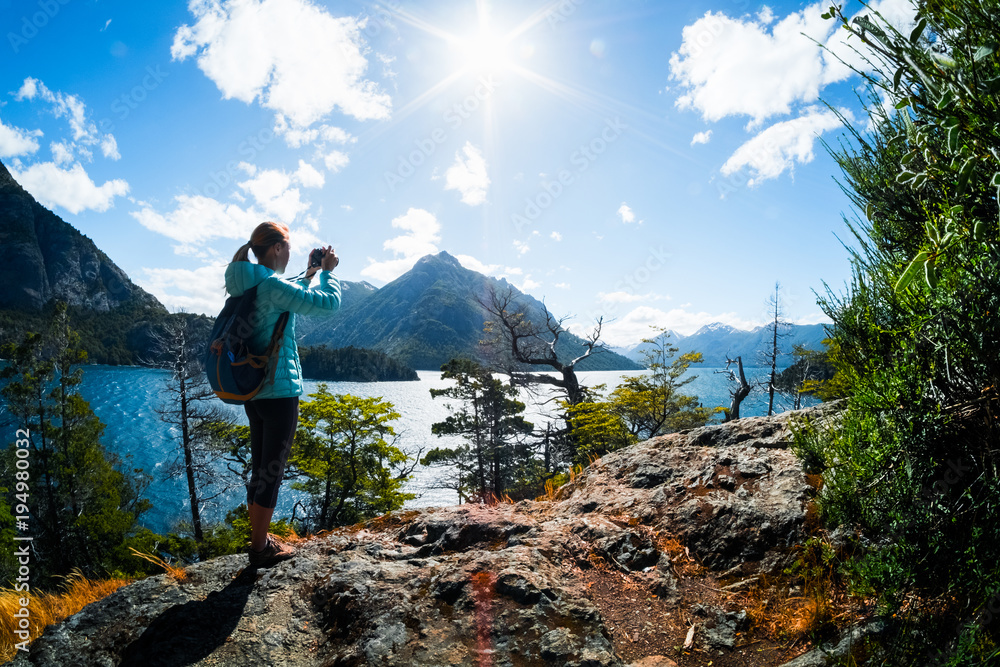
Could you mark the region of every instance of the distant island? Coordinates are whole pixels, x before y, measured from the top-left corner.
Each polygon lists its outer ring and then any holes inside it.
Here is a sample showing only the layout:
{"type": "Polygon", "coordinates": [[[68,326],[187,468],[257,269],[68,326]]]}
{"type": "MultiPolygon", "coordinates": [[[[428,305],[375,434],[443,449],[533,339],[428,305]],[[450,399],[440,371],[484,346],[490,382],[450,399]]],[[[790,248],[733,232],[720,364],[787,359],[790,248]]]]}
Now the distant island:
{"type": "Polygon", "coordinates": [[[303,375],[307,379],[317,380],[361,382],[396,381],[412,381],[420,380],[415,370],[380,351],[349,346],[344,348],[331,349],[324,345],[317,346],[299,346],[299,354],[303,375]]]}

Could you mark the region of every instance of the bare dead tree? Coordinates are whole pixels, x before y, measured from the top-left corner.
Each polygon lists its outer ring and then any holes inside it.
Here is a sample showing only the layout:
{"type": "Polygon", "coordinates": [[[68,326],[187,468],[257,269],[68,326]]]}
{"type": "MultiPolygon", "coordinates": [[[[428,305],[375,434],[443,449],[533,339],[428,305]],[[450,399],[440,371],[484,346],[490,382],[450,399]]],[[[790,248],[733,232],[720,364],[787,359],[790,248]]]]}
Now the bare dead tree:
{"type": "Polygon", "coordinates": [[[736,420],[740,418],[740,407],[741,403],[749,394],[752,388],[751,384],[747,382],[744,372],[742,360],[741,356],[737,356],[736,359],[732,359],[727,356],[727,360],[726,369],[714,371],[717,373],[727,374],[731,380],[737,382],[737,386],[730,391],[732,401],[730,409],[725,412],[726,415],[725,422],[736,420]],[[730,369],[730,366],[735,363],[737,366],[737,371],[730,369]]]}
{"type": "Polygon", "coordinates": [[[486,323],[487,340],[483,341],[488,361],[495,370],[509,375],[514,383],[520,386],[545,384],[557,387],[565,393],[569,404],[575,405],[586,400],[588,396],[587,388],[580,385],[576,373],[576,365],[597,350],[603,349],[600,339],[603,318],[598,319],[592,332],[585,337],[582,354],[567,362],[559,359],[556,349],[560,336],[566,331],[563,326],[564,318],[556,319],[543,303],[542,307],[543,323],[530,319],[525,303],[517,301],[512,287],[497,291],[492,285],[479,302],[493,318],[486,323]],[[559,377],[523,370],[524,365],[547,367],[557,372],[559,377]]]}
{"type": "Polygon", "coordinates": [[[166,387],[167,398],[155,409],[162,421],[175,427],[179,433],[178,457],[167,469],[169,478],[184,476],[187,483],[195,541],[203,542],[202,507],[238,484],[226,484],[207,447],[210,436],[208,424],[231,421],[229,414],[224,410],[208,384],[201,362],[200,339],[193,330],[191,319],[178,317],[167,321],[160,330],[151,334],[154,358],[144,360],[146,364],[162,368],[171,372],[166,387]]]}
{"type": "Polygon", "coordinates": [[[769,397],[768,410],[768,416],[773,415],[775,387],[777,378],[776,366],[778,358],[782,353],[780,349],[780,340],[790,335],[788,330],[790,323],[785,320],[780,301],[780,284],[776,282],[774,294],[767,300],[768,313],[772,320],[767,326],[770,330],[771,339],[770,344],[763,352],[765,365],[770,367],[767,383],[769,397]]]}
{"type": "MultiPolygon", "coordinates": [[[[592,331],[583,339],[582,352],[570,361],[562,360],[556,350],[560,338],[566,331],[563,325],[564,319],[556,318],[542,303],[542,312],[532,317],[525,302],[519,299],[511,287],[500,290],[491,285],[479,302],[491,317],[485,324],[485,338],[480,345],[490,370],[508,375],[512,384],[526,389],[537,396],[541,385],[556,387],[560,392],[542,401],[542,405],[564,398],[569,405],[576,405],[588,400],[591,394],[588,388],[580,384],[575,370],[579,363],[604,347],[600,340],[603,318],[597,320],[592,331]],[[537,371],[538,367],[555,371],[556,375],[537,371]]],[[[571,458],[574,449],[571,425],[567,414],[559,414],[564,426],[556,432],[546,431],[546,471],[553,470],[552,452],[561,450],[565,458],[571,458]]]]}

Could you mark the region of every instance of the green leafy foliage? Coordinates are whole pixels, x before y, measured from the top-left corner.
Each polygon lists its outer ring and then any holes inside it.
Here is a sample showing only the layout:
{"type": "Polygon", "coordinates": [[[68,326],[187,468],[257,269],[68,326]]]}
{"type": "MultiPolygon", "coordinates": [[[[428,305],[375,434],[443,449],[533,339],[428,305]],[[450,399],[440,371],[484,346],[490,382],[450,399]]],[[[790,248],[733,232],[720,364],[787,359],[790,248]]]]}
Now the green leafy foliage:
{"type": "Polygon", "coordinates": [[[289,462],[298,481],[293,482],[292,488],[307,492],[310,496],[305,523],[311,530],[325,530],[338,526],[356,523],[401,508],[404,502],[416,496],[400,491],[411,470],[405,467],[409,457],[393,444],[396,433],[391,423],[400,417],[392,404],[377,397],[366,398],[330,393],[326,384],[321,382],[316,393],[309,395],[312,400],[300,403],[300,426],[289,462]]]}
{"type": "Polygon", "coordinates": [[[604,400],[600,400],[595,392],[591,399],[574,405],[564,404],[571,430],[572,439],[576,444],[574,462],[585,465],[592,459],[614,450],[654,436],[702,426],[712,419],[714,410],[700,406],[697,396],[683,394],[680,389],[695,379],[696,375],[685,376],[692,364],[703,362],[701,353],[686,353],[673,360],[678,348],[669,344],[669,333],[665,328],[653,327],[656,335],[642,340],[647,345],[644,355],[648,372],[638,376],[623,376],[621,384],[604,400]]]}
{"type": "Polygon", "coordinates": [[[564,407],[567,413],[567,419],[572,429],[572,436],[576,446],[575,459],[579,465],[585,465],[611,451],[633,444],[639,440],[631,433],[614,403],[595,400],[586,401],[573,405],[566,403],[564,407]]]}
{"type": "MultiPolygon", "coordinates": [[[[906,253],[907,260],[895,286],[898,291],[907,290],[918,277],[932,290],[942,284],[940,262],[946,257],[960,262],[967,249],[961,241],[977,240],[976,223],[988,219],[997,225],[996,176],[1000,171],[1000,153],[996,148],[997,129],[1000,124],[1000,111],[995,90],[1000,82],[1000,62],[996,57],[996,5],[963,0],[948,5],[929,3],[919,9],[917,25],[909,35],[903,35],[876,15],[849,23],[836,7],[823,16],[836,17],[862,44],[858,46],[876,69],[865,76],[874,90],[901,113],[898,119],[888,119],[884,110],[872,109],[873,119],[885,125],[874,138],[877,146],[862,144],[863,150],[874,150],[880,144],[889,149],[893,159],[877,160],[881,168],[867,173],[873,182],[882,181],[884,194],[891,192],[902,197],[896,202],[878,196],[868,201],[874,214],[869,219],[892,218],[903,212],[919,217],[924,224],[924,237],[906,253]]],[[[850,178],[860,173],[845,170],[850,178]]]]}
{"type": "Polygon", "coordinates": [[[825,349],[820,351],[807,349],[801,345],[795,345],[793,351],[794,363],[777,376],[775,387],[781,392],[815,396],[824,401],[828,401],[844,397],[844,389],[837,375],[837,368],[834,360],[837,344],[833,339],[824,339],[825,349]]]}
{"type": "Polygon", "coordinates": [[[808,468],[824,474],[820,508],[827,523],[859,526],[871,545],[851,563],[852,586],[859,594],[877,597],[884,617],[896,624],[883,649],[882,665],[987,664],[1000,638],[1000,627],[988,609],[1000,588],[1000,478],[995,461],[1000,435],[996,414],[1000,404],[1000,262],[996,174],[1000,165],[1000,112],[996,92],[1000,66],[992,47],[1000,30],[1000,8],[994,3],[959,1],[920,3],[917,28],[905,36],[872,12],[868,22],[879,30],[847,22],[838,10],[834,13],[876,68],[865,77],[890,104],[868,106],[874,128],[834,154],[845,174],[845,191],[867,218],[850,226],[859,244],[852,251],[853,276],[842,298],[829,292],[819,303],[834,323],[835,365],[849,404],[835,426],[805,423],[797,429],[796,448],[808,468]],[[885,106],[896,106],[900,113],[888,116],[885,106]]]}

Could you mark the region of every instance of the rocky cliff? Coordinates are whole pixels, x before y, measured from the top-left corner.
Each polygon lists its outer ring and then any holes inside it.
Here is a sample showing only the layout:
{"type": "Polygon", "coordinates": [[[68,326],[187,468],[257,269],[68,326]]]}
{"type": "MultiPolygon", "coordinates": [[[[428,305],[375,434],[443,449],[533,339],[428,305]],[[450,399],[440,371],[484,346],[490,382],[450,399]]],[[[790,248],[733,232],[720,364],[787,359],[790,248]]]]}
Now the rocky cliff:
{"type": "MultiPolygon", "coordinates": [[[[765,634],[742,592],[769,578],[787,588],[783,574],[806,536],[811,487],[789,445],[788,413],[770,418],[752,418],[653,439],[606,456],[549,499],[491,506],[471,505],[403,511],[302,542],[297,557],[268,570],[247,569],[245,556],[228,556],[188,567],[182,581],[163,574],[132,583],[50,629],[12,664],[27,665],[496,665],[652,666],[657,665],[777,665],[791,659],[805,647],[783,648],[765,634]]],[[[829,405],[797,413],[825,420],[837,415],[829,405]]]]}
{"type": "Polygon", "coordinates": [[[0,162],[0,242],[5,252],[5,259],[0,268],[0,283],[5,287],[0,293],[0,308],[39,311],[53,298],[61,299],[69,304],[104,313],[125,304],[166,311],[156,298],[135,285],[91,240],[40,204],[15,181],[5,166],[0,162]]]}

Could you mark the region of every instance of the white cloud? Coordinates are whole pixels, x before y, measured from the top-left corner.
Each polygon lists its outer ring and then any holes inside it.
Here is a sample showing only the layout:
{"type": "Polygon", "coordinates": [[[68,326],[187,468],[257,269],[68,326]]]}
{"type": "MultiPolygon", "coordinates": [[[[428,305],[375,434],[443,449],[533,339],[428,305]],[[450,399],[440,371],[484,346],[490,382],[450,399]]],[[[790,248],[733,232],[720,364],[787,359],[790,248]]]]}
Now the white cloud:
{"type": "Polygon", "coordinates": [[[334,173],[338,172],[349,163],[349,158],[347,154],[340,151],[334,150],[324,156],[324,163],[327,169],[334,173]]]}
{"type": "MultiPolygon", "coordinates": [[[[763,6],[755,16],[749,14],[736,18],[710,11],[682,31],[682,45],[670,58],[671,79],[679,81],[680,94],[675,103],[679,108],[697,110],[706,121],[714,122],[730,116],[748,116],[747,130],[756,130],[771,117],[791,114],[795,117],[776,123],[747,140],[725,163],[720,172],[728,176],[745,167],[751,171],[749,186],[775,177],[813,159],[815,136],[842,126],[834,113],[814,106],[825,86],[853,77],[851,66],[863,71],[869,67],[834,21],[825,20],[820,16],[829,6],[817,3],[778,19],[771,8],[763,6]]],[[[856,14],[878,11],[893,25],[904,31],[913,23],[914,9],[909,0],[876,0],[856,14]]],[[[695,134],[690,145],[707,142],[711,139],[711,130],[695,134]]]]}
{"type": "MultiPolygon", "coordinates": [[[[813,148],[816,138],[825,131],[841,127],[842,123],[835,113],[828,109],[809,106],[799,118],[777,123],[761,132],[738,148],[720,170],[725,175],[729,175],[747,166],[754,175],[748,184],[752,186],[761,181],[775,178],[786,170],[792,170],[796,163],[809,163],[814,157],[813,148]]],[[[848,109],[840,110],[848,119],[852,118],[848,109]]]]}
{"type": "Polygon", "coordinates": [[[533,280],[529,274],[524,277],[523,281],[519,284],[514,283],[516,287],[523,292],[528,292],[541,286],[541,283],[533,280]]]}
{"type": "Polygon", "coordinates": [[[474,257],[469,255],[455,255],[456,259],[466,268],[486,275],[494,275],[502,269],[502,265],[496,264],[486,264],[474,257]]]}
{"type": "MultiPolygon", "coordinates": [[[[174,198],[175,208],[167,212],[159,212],[146,202],[139,202],[140,210],[130,212],[131,216],[148,229],[179,242],[172,248],[176,254],[198,257],[218,256],[213,249],[205,247],[207,243],[217,239],[230,239],[235,241],[237,246],[245,242],[258,224],[269,217],[265,211],[252,205],[245,208],[201,195],[180,195],[174,198]]],[[[295,264],[300,257],[303,261],[311,248],[320,245],[320,239],[315,235],[318,225],[315,219],[307,216],[300,225],[289,225],[293,259],[289,264],[295,264]]]]}
{"type": "Polygon", "coordinates": [[[292,125],[283,113],[276,114],[274,130],[277,135],[283,137],[290,148],[299,148],[307,144],[314,144],[321,148],[330,143],[340,144],[353,143],[357,139],[341,128],[324,124],[316,128],[311,128],[292,125]]]}
{"type": "MultiPolygon", "coordinates": [[[[815,3],[776,21],[773,10],[766,6],[754,17],[731,18],[723,13],[710,12],[682,30],[682,45],[670,58],[671,79],[678,80],[683,93],[676,101],[678,108],[698,110],[705,120],[714,122],[728,116],[749,116],[751,129],[773,116],[792,113],[796,104],[814,104],[824,86],[849,78],[853,72],[841,60],[862,70],[868,66],[847,41],[848,33],[837,28],[836,22],[823,19],[821,15],[829,6],[825,3],[815,3]]],[[[913,23],[914,8],[908,0],[878,0],[858,11],[859,16],[875,9],[895,26],[904,30],[913,23]]]]}
{"type": "Polygon", "coordinates": [[[309,208],[310,204],[302,201],[300,190],[292,185],[293,176],[279,170],[260,170],[254,174],[252,178],[236,183],[240,188],[253,197],[266,215],[274,216],[287,224],[309,208]]]}
{"type": "Polygon", "coordinates": [[[755,125],[774,115],[789,113],[796,102],[813,102],[818,99],[820,86],[824,79],[825,58],[815,40],[824,44],[836,27],[835,23],[821,18],[823,5],[811,5],[782,19],[772,26],[761,20],[732,18],[722,13],[707,12],[701,19],[683,29],[681,47],[670,58],[671,79],[677,79],[685,91],[675,103],[680,109],[696,109],[706,121],[717,121],[729,115],[747,115],[755,125]]]}
{"type": "Polygon", "coordinates": [[[118,150],[116,139],[111,135],[104,135],[100,142],[101,149],[104,156],[115,161],[119,160],[121,156],[118,150]]]}
{"type": "MultiPolygon", "coordinates": [[[[87,107],[79,97],[59,92],[53,92],[41,81],[29,77],[25,79],[21,87],[14,96],[17,101],[32,101],[39,99],[49,103],[52,113],[58,118],[66,118],[72,133],[72,141],[62,143],[62,151],[56,158],[59,163],[68,161],[64,153],[68,151],[88,160],[92,159],[92,152],[89,147],[99,146],[104,156],[112,160],[117,160],[121,158],[114,135],[101,133],[96,124],[88,118],[87,107]]],[[[2,123],[0,124],[0,151],[3,143],[2,123]]],[[[42,136],[37,130],[34,136],[42,136]]]]}
{"type": "Polygon", "coordinates": [[[805,315],[798,318],[792,323],[799,325],[822,324],[832,324],[831,320],[824,312],[816,312],[811,314],[805,315]]]}
{"type": "Polygon", "coordinates": [[[41,130],[28,130],[6,125],[0,119],[0,158],[11,157],[33,153],[39,149],[39,143],[36,138],[44,135],[41,130]]]}
{"type": "Polygon", "coordinates": [[[513,240],[513,246],[517,251],[519,256],[523,255],[529,251],[530,247],[527,243],[517,240],[513,240]]]}
{"type": "Polygon", "coordinates": [[[58,206],[73,214],[77,214],[84,210],[106,211],[113,205],[115,197],[127,195],[130,187],[126,181],[119,179],[107,181],[98,187],[78,162],[68,169],[63,169],[53,162],[33,164],[22,170],[12,168],[11,172],[15,179],[42,204],[50,208],[58,206]]]}
{"type": "Polygon", "coordinates": [[[556,285],[553,286],[560,289],[570,289],[571,287],[569,283],[562,282],[554,284],[556,285]]]}
{"type": "Polygon", "coordinates": [[[295,173],[295,179],[305,187],[310,188],[322,188],[325,182],[325,176],[311,165],[300,159],[298,169],[295,173]]]}
{"type": "Polygon", "coordinates": [[[635,216],[633,211],[624,201],[619,208],[617,212],[621,219],[623,223],[629,224],[635,221],[635,216]]]}
{"type": "Polygon", "coordinates": [[[292,127],[288,122],[287,118],[282,114],[277,114],[275,120],[275,124],[274,128],[275,134],[284,138],[287,145],[292,148],[299,148],[306,144],[310,144],[316,141],[319,136],[319,129],[315,128],[307,129],[299,127],[292,127]]]}
{"type": "Polygon", "coordinates": [[[481,151],[467,140],[461,152],[456,153],[456,162],[446,170],[446,190],[458,190],[461,194],[461,201],[472,206],[483,204],[486,200],[486,195],[490,180],[487,173],[487,165],[481,151]],[[463,160],[461,153],[466,156],[463,160]]]}
{"type": "Polygon", "coordinates": [[[301,193],[298,187],[292,187],[296,184],[310,188],[322,187],[325,182],[324,176],[312,166],[303,160],[299,160],[298,169],[292,173],[274,169],[259,169],[254,165],[245,162],[240,165],[251,178],[237,183],[238,187],[251,196],[264,214],[275,217],[288,225],[311,207],[311,203],[302,200],[301,193]]]}
{"type": "Polygon", "coordinates": [[[15,94],[15,99],[18,101],[34,99],[38,92],[38,82],[36,79],[29,77],[24,80],[20,89],[15,94]]]}
{"type": "Polygon", "coordinates": [[[62,165],[73,161],[73,154],[71,149],[65,142],[53,142],[50,146],[54,163],[58,165],[62,165]]]}
{"type": "Polygon", "coordinates": [[[522,268],[514,267],[497,264],[486,264],[473,256],[467,255],[455,255],[456,259],[466,268],[490,276],[497,278],[508,278],[512,276],[519,276],[523,274],[522,268]]]}
{"type": "Polygon", "coordinates": [[[262,214],[252,208],[246,210],[234,204],[227,204],[211,198],[199,195],[180,195],[175,198],[176,206],[173,210],[165,214],[157,212],[148,204],[142,204],[141,210],[131,212],[132,216],[144,226],[149,229],[181,243],[182,247],[174,249],[181,253],[186,246],[196,246],[217,238],[235,239],[244,242],[249,238],[252,231],[263,218],[262,214]]]}
{"type": "Polygon", "coordinates": [[[562,235],[558,232],[556,231],[552,231],[549,237],[558,242],[562,240],[563,239],[562,235]]]}
{"type": "Polygon", "coordinates": [[[388,118],[391,99],[373,82],[364,78],[368,63],[365,56],[367,49],[361,33],[365,20],[351,17],[335,17],[309,0],[195,0],[188,5],[196,23],[177,28],[171,50],[172,58],[182,61],[195,56],[199,67],[216,85],[227,99],[234,98],[250,104],[258,99],[261,105],[285,117],[294,129],[305,129],[337,109],[360,120],[388,118]]]}
{"type": "Polygon", "coordinates": [[[440,240],[440,224],[432,213],[422,209],[410,208],[405,214],[392,220],[391,226],[407,233],[386,240],[383,245],[384,250],[391,250],[396,258],[379,262],[372,258],[368,258],[369,264],[360,271],[361,275],[385,282],[389,282],[409,270],[420,257],[438,252],[437,244],[440,240]]]}
{"type": "Polygon", "coordinates": [[[320,135],[324,141],[334,143],[344,144],[351,143],[355,143],[357,139],[341,128],[335,126],[323,125],[320,129],[320,135]]]}
{"type": "Polygon", "coordinates": [[[712,129],[707,131],[701,132],[696,133],[693,137],[690,145],[693,146],[697,144],[705,144],[709,143],[712,133],[712,129]]]}
{"type": "Polygon", "coordinates": [[[144,277],[136,277],[138,285],[153,294],[172,312],[184,311],[191,313],[199,313],[214,316],[219,312],[224,304],[226,296],[222,289],[225,283],[224,276],[227,264],[225,261],[218,261],[192,270],[184,269],[143,268],[144,277]]]}

